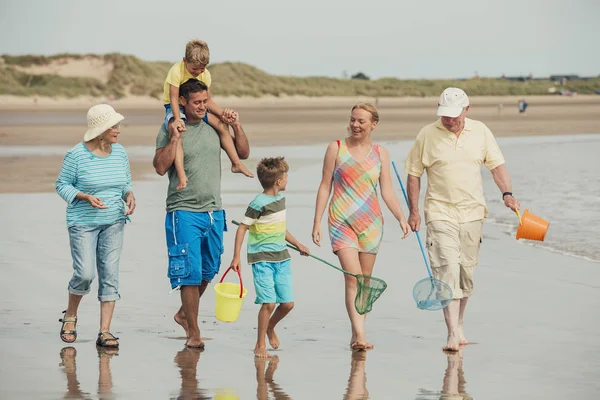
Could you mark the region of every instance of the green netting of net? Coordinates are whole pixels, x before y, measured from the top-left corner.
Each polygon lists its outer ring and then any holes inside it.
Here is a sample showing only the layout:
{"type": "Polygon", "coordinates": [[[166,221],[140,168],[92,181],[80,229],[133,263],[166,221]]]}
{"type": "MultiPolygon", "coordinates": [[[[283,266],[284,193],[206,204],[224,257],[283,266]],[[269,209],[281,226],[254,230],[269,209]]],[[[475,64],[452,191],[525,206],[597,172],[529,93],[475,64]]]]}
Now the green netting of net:
{"type": "Polygon", "coordinates": [[[371,311],[374,303],[383,293],[387,287],[386,281],[375,277],[362,275],[356,275],[358,289],[355,299],[355,309],[359,314],[363,315],[371,311]]]}

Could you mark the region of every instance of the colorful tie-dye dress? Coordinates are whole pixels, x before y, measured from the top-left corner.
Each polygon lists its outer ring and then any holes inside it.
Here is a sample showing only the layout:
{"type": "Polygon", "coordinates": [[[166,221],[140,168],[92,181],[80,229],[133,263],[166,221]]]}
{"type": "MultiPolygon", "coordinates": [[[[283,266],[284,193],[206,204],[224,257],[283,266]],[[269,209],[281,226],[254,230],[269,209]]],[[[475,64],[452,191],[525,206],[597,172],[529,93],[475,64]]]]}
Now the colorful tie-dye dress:
{"type": "Polygon", "coordinates": [[[377,254],[383,233],[383,219],[379,203],[377,189],[381,168],[380,149],[378,145],[373,145],[367,157],[362,161],[355,160],[350,153],[345,140],[338,142],[338,149],[333,176],[333,195],[329,205],[328,217],[330,238],[333,252],[346,248],[355,248],[362,252],[377,254]]]}

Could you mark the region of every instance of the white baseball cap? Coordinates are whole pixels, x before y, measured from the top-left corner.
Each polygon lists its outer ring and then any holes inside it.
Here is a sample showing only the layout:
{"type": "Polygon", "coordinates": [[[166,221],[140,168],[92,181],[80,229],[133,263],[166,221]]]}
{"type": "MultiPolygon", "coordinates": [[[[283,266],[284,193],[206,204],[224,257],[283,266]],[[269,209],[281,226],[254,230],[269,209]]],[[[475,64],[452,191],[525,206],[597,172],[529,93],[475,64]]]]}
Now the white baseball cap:
{"type": "Polygon", "coordinates": [[[465,107],[469,106],[469,100],[467,94],[463,90],[458,88],[451,87],[444,90],[439,99],[438,106],[437,116],[444,116],[454,118],[460,115],[462,111],[465,107]]]}

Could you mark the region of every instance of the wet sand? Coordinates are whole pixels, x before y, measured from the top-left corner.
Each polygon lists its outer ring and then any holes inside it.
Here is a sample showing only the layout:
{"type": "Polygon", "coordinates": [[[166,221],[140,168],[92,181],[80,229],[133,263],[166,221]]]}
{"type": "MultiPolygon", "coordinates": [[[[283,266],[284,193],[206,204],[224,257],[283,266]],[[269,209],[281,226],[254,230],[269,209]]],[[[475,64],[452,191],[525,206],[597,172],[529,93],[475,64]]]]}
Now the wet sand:
{"type": "MultiPolygon", "coordinates": [[[[0,231],[3,254],[1,262],[5,277],[1,282],[0,398],[52,399],[67,396],[98,398],[107,390],[116,398],[187,398],[191,393],[201,398],[251,399],[268,392],[272,398],[361,398],[368,391],[370,398],[434,399],[463,392],[476,399],[537,398],[551,399],[594,398],[599,390],[600,353],[598,316],[600,271],[595,264],[519,243],[495,225],[485,223],[480,266],[476,275],[476,292],[470,303],[466,323],[467,339],[476,343],[465,347],[460,355],[449,357],[440,350],[446,336],[441,312],[418,311],[411,297],[412,285],[427,276],[414,235],[401,242],[399,229],[386,211],[386,230],[374,274],[388,282],[389,288],[376,303],[367,323],[368,339],[376,345],[364,358],[353,357],[348,349],[349,327],[343,304],[343,275],[314,260],[293,255],[295,308],[279,329],[280,346],[277,363],[254,363],[253,354],[257,310],[249,267],[242,274],[249,291],[237,323],[221,323],[214,318],[214,292],[210,286],[201,304],[200,326],[208,347],[201,354],[184,348],[183,331],[171,319],[179,304],[178,293],[168,294],[163,220],[166,179],[150,176],[147,180],[134,182],[138,204],[132,223],[127,225],[120,275],[122,300],[118,302],[112,331],[122,339],[118,356],[99,355],[94,345],[99,317],[95,282],[80,308],[75,363],[70,358],[61,366],[60,350],[68,346],[59,340],[60,313],[65,307],[71,268],[63,201],[54,193],[0,194],[0,208],[6,228],[0,231]]],[[[296,237],[308,244],[316,189],[318,185],[321,154],[311,155],[292,147],[276,149],[256,148],[254,158],[275,152],[288,157],[291,167],[288,193],[288,227],[296,237]]],[[[241,217],[249,200],[258,190],[258,182],[227,173],[223,174],[223,199],[229,220],[241,217]]],[[[231,260],[234,226],[225,236],[224,267],[231,260]]],[[[335,262],[326,240],[323,249],[310,246],[315,255],[335,262]]]]}
{"type": "MultiPolygon", "coordinates": [[[[85,113],[92,101],[43,103],[36,105],[29,103],[22,104],[14,101],[0,104],[0,163],[0,169],[11,172],[0,175],[0,192],[20,193],[24,192],[51,191],[65,152],[81,139],[86,127],[85,113]],[[26,157],[14,149],[15,146],[55,146],[61,150],[45,157],[26,157]]],[[[255,99],[219,98],[219,103],[237,109],[252,146],[324,144],[344,136],[350,108],[358,100],[376,101],[375,99],[343,98],[308,99],[304,98],[255,99]]],[[[497,137],[600,132],[600,96],[582,96],[570,98],[557,97],[527,97],[530,105],[525,116],[518,114],[516,106],[519,97],[491,97],[473,98],[469,117],[484,121],[497,137]],[[497,110],[500,103],[504,105],[501,116],[497,110]]],[[[414,138],[421,127],[434,121],[437,99],[431,98],[384,99],[378,99],[381,121],[373,137],[378,141],[408,139],[414,138]]],[[[162,107],[158,101],[127,99],[114,104],[115,108],[126,116],[119,141],[128,149],[132,146],[154,146],[156,134],[163,117],[162,107]]],[[[133,176],[140,177],[154,173],[151,164],[141,162],[132,164],[133,176]]]]}

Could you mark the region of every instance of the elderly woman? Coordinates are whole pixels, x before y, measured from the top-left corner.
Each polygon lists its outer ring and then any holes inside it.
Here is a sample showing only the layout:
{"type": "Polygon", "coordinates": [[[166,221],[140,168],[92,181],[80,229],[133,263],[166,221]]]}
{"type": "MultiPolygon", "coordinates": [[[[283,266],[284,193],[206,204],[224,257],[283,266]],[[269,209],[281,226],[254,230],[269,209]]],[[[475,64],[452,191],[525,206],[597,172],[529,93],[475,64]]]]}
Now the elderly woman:
{"type": "Polygon", "coordinates": [[[129,160],[125,148],[117,143],[120,132],[119,123],[125,118],[108,105],[100,104],[89,109],[87,116],[88,128],[82,141],[73,147],[65,156],[56,184],[57,193],[67,202],[67,224],[74,272],[68,286],[69,293],[67,310],[63,311],[64,317],[59,320],[62,324],[60,336],[64,342],[71,343],[77,339],[77,311],[82,297],[89,292],[97,267],[99,284],[98,297],[100,304],[100,328],[96,344],[102,347],[119,347],[118,338],[110,333],[110,326],[116,300],[120,299],[119,288],[119,263],[122,247],[125,222],[135,209],[135,200],[132,190],[129,160]]]}
{"type": "MultiPolygon", "coordinates": [[[[385,148],[372,142],[371,135],[377,126],[379,119],[377,108],[368,103],[358,103],[352,109],[348,128],[349,136],[344,140],[332,142],[327,148],[324,160],[322,179],[317,195],[312,237],[314,243],[320,246],[321,234],[321,220],[333,187],[333,195],[329,204],[328,220],[332,250],[339,258],[342,268],[350,273],[371,276],[379,247],[383,234],[383,220],[377,192],[379,183],[381,190],[381,196],[387,206],[399,223],[405,238],[410,231],[392,186],[389,157],[385,148]]],[[[366,350],[374,346],[365,339],[365,315],[359,315],[354,306],[357,289],[356,280],[351,276],[345,274],[345,302],[352,329],[350,345],[353,350],[366,350]]]]}

